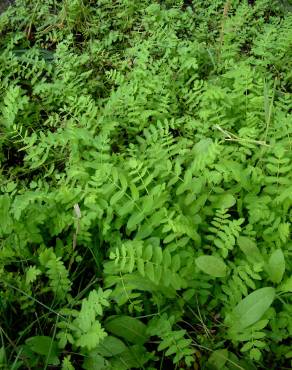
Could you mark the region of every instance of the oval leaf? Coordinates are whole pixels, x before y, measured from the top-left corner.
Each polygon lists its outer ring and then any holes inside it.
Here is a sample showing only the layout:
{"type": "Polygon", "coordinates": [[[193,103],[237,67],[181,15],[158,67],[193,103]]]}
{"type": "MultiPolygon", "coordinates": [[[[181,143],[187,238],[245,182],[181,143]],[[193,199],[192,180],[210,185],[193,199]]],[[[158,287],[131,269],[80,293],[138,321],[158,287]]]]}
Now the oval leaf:
{"type": "Polygon", "coordinates": [[[106,330],[111,333],[119,337],[121,337],[132,343],[144,344],[147,339],[146,330],[146,325],[137,319],[129,316],[117,316],[106,321],[105,326],[106,330]]]}
{"type": "Polygon", "coordinates": [[[232,326],[233,326],[239,329],[243,329],[257,322],[263,315],[271,305],[274,299],[275,295],[275,289],[271,287],[264,287],[266,288],[261,288],[253,292],[243,299],[234,309],[232,313],[232,326]]]}
{"type": "Polygon", "coordinates": [[[211,355],[208,360],[208,364],[212,369],[217,370],[225,368],[225,365],[228,360],[228,356],[229,354],[227,349],[218,349],[220,350],[215,350],[211,355]]]}
{"type": "Polygon", "coordinates": [[[47,336],[33,336],[35,337],[31,337],[26,340],[26,344],[29,346],[30,350],[40,355],[46,356],[47,358],[48,364],[57,365],[59,364],[59,358],[58,360],[59,351],[57,343],[51,337],[47,336]]]}
{"type": "Polygon", "coordinates": [[[225,263],[219,258],[214,256],[205,255],[197,258],[196,258],[195,262],[198,268],[204,272],[205,273],[210,275],[214,277],[224,277],[226,274],[227,267],[225,263]]]}
{"type": "Polygon", "coordinates": [[[276,249],[272,254],[269,259],[268,266],[268,271],[271,281],[275,283],[280,283],[283,277],[285,270],[285,260],[284,255],[281,249],[276,249]]]}
{"type": "Polygon", "coordinates": [[[230,194],[226,193],[228,194],[218,195],[216,200],[213,206],[215,207],[213,208],[221,208],[225,209],[230,208],[235,204],[236,204],[236,200],[234,196],[231,194],[230,194]]]}
{"type": "Polygon", "coordinates": [[[247,260],[252,263],[260,262],[263,261],[260,251],[254,241],[247,237],[241,236],[239,236],[237,240],[238,245],[242,251],[246,256],[247,260]]]}
{"type": "Polygon", "coordinates": [[[111,336],[107,336],[96,348],[94,351],[95,352],[104,357],[110,357],[118,355],[128,349],[127,348],[126,345],[119,339],[115,337],[111,336]]]}

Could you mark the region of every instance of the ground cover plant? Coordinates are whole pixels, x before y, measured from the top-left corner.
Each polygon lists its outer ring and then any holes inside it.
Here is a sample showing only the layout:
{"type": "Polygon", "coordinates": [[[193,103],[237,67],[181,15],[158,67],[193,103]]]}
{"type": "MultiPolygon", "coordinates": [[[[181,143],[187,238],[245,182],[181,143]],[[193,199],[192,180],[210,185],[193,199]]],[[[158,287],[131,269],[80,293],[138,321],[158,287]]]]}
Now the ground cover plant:
{"type": "Polygon", "coordinates": [[[46,0],[40,1],[18,0],[0,15],[0,238],[0,369],[100,369],[108,370],[145,369],[291,369],[292,349],[292,244],[290,234],[292,210],[292,15],[290,1],[258,0],[253,1],[223,0],[46,0]]]}

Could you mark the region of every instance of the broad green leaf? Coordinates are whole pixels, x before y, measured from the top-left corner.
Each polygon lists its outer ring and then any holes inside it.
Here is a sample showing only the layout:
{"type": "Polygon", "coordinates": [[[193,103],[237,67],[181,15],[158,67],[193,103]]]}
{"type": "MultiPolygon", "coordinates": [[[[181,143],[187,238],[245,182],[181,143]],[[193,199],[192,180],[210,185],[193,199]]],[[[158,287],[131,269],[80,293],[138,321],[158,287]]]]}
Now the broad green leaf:
{"type": "Polygon", "coordinates": [[[234,196],[231,194],[226,193],[228,194],[218,195],[216,198],[216,200],[213,205],[214,208],[222,208],[226,209],[232,207],[235,203],[236,205],[236,200],[234,196]]]}
{"type": "Polygon", "coordinates": [[[261,288],[253,292],[243,299],[238,304],[234,309],[232,313],[232,326],[239,329],[243,329],[257,322],[263,315],[271,305],[275,297],[275,289],[271,287],[264,287],[266,288],[261,288]]]}
{"type": "Polygon", "coordinates": [[[214,277],[222,277],[226,276],[227,268],[226,264],[219,258],[215,256],[204,255],[197,258],[196,258],[195,262],[198,268],[204,272],[205,273],[214,277]]]}
{"type": "Polygon", "coordinates": [[[111,357],[117,355],[128,349],[127,348],[126,345],[119,339],[115,337],[111,336],[107,336],[96,348],[96,349],[93,351],[104,357],[111,357]]]}
{"type": "Polygon", "coordinates": [[[109,369],[109,365],[107,360],[103,357],[97,354],[95,353],[97,352],[93,352],[88,356],[86,356],[84,361],[82,365],[82,369],[87,370],[107,370],[109,369]]]}
{"type": "Polygon", "coordinates": [[[144,344],[147,339],[146,330],[146,325],[139,320],[135,318],[128,316],[118,316],[109,319],[105,323],[105,327],[107,331],[119,337],[121,337],[132,343],[144,344]]]}
{"type": "Polygon", "coordinates": [[[212,369],[216,370],[220,370],[225,368],[225,365],[228,359],[228,350],[226,349],[218,349],[220,350],[215,350],[211,355],[208,360],[208,364],[212,369]]]}
{"type": "Polygon", "coordinates": [[[149,355],[143,346],[139,345],[133,345],[119,355],[112,359],[111,360],[111,365],[110,369],[115,370],[140,369],[144,369],[143,365],[146,363],[150,356],[149,355]]]}
{"type": "Polygon", "coordinates": [[[258,323],[253,324],[253,328],[252,326],[254,332],[259,331],[263,329],[268,325],[269,321],[268,319],[264,319],[257,322],[258,323]]]}
{"type": "MultiPolygon", "coordinates": [[[[130,288],[144,291],[149,291],[149,292],[157,290],[157,286],[153,283],[150,280],[146,279],[137,272],[132,272],[134,273],[123,275],[123,280],[122,282],[126,288],[128,286],[132,287],[130,288]]],[[[107,278],[106,276],[104,283],[105,283],[105,287],[110,287],[119,283],[121,279],[118,277],[108,276],[107,278]]],[[[112,298],[113,293],[112,291],[111,296],[112,298]]]]}
{"type": "Polygon", "coordinates": [[[26,343],[32,351],[40,355],[46,356],[47,360],[47,363],[53,365],[58,365],[59,363],[58,356],[59,352],[57,342],[54,341],[51,337],[47,336],[34,336],[34,337],[27,338],[26,343]]]}
{"type": "Polygon", "coordinates": [[[238,245],[242,251],[246,256],[248,261],[252,263],[260,262],[264,260],[255,242],[250,239],[250,238],[242,236],[239,236],[237,240],[238,245]]]}
{"type": "Polygon", "coordinates": [[[283,277],[285,270],[285,260],[284,255],[281,249],[276,249],[272,254],[269,259],[268,266],[268,271],[271,281],[275,283],[280,283],[283,277]]]}

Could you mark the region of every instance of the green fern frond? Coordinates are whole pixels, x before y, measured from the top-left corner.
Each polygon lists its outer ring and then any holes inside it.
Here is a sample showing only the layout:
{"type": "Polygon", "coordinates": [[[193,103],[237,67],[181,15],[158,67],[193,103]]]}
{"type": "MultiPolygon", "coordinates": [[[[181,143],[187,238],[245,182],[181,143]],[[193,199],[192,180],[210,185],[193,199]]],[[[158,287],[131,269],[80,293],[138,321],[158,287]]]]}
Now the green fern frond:
{"type": "Polygon", "coordinates": [[[207,235],[207,240],[211,241],[221,252],[223,257],[227,257],[228,253],[235,247],[236,239],[239,235],[241,231],[241,226],[245,220],[243,219],[234,220],[230,221],[230,214],[228,214],[226,209],[216,209],[216,215],[211,223],[212,226],[207,229],[213,234],[207,235]]]}
{"type": "Polygon", "coordinates": [[[173,360],[174,364],[178,363],[183,359],[189,367],[195,360],[194,356],[195,350],[191,347],[192,341],[191,339],[186,339],[186,331],[181,329],[182,330],[171,330],[174,323],[174,317],[168,317],[167,314],[163,314],[163,315],[157,318],[152,319],[149,324],[147,331],[151,336],[158,335],[162,340],[159,345],[158,348],[159,351],[165,351],[165,356],[173,356],[174,354],[173,360]]]}
{"type": "Polygon", "coordinates": [[[68,271],[65,267],[63,262],[59,256],[58,258],[50,247],[39,254],[39,259],[41,266],[45,268],[45,273],[48,277],[50,286],[53,292],[58,300],[64,300],[67,294],[71,288],[71,282],[69,279],[69,275],[68,271]]]}

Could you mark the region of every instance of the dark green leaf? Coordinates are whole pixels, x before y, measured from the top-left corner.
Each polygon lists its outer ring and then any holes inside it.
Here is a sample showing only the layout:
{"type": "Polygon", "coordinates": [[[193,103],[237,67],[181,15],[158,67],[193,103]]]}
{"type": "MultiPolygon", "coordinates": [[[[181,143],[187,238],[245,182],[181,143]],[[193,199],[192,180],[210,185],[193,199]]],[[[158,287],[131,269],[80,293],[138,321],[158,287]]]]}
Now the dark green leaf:
{"type": "Polygon", "coordinates": [[[117,316],[110,319],[105,322],[105,327],[107,331],[132,343],[136,343],[143,344],[147,340],[146,329],[146,325],[139,320],[135,318],[128,316],[117,316]]]}
{"type": "Polygon", "coordinates": [[[210,365],[210,369],[211,368],[215,370],[219,370],[224,369],[224,367],[228,359],[228,350],[226,349],[218,349],[220,350],[215,350],[211,355],[208,360],[208,365],[210,365]]]}
{"type": "Polygon", "coordinates": [[[57,343],[50,337],[46,336],[36,336],[26,339],[26,343],[32,351],[36,353],[47,357],[47,363],[49,364],[56,365],[59,363],[58,356],[59,352],[57,343]]]}
{"type": "Polygon", "coordinates": [[[111,357],[117,355],[121,353],[127,349],[126,345],[119,339],[115,337],[111,336],[108,336],[97,346],[95,351],[99,354],[104,357],[111,357]]]}

